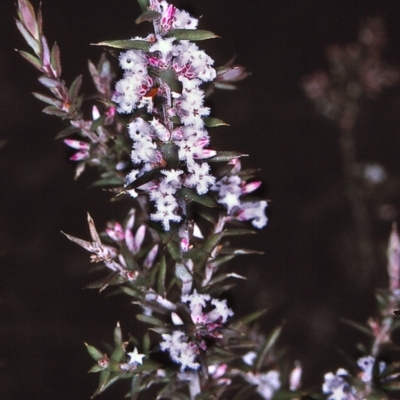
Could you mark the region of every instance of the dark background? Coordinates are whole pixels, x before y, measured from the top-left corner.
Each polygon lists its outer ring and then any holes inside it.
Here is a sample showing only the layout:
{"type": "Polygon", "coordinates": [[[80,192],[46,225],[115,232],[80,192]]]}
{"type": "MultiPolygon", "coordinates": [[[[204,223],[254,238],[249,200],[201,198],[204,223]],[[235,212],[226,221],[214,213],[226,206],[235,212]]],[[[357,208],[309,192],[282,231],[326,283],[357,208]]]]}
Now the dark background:
{"type": "MultiPolygon", "coordinates": [[[[271,308],[261,326],[265,332],[285,320],[285,329],[280,343],[288,347],[289,358],[301,361],[305,367],[304,385],[319,387],[324,373],[340,366],[351,368],[337,349],[345,350],[353,360],[360,356],[355,344],[366,339],[339,321],[340,316],[362,321],[375,312],[372,289],[386,285],[384,251],[392,222],[373,213],[374,236],[382,254],[380,267],[367,273],[358,265],[354,255],[353,223],[344,198],[337,130],[334,123],[317,115],[311,103],[305,99],[300,86],[301,77],[326,66],[324,50],[329,43],[343,44],[356,40],[360,22],[364,16],[381,15],[386,21],[390,42],[386,58],[400,66],[400,2],[396,0],[320,0],[190,1],[175,1],[200,19],[200,28],[215,31],[223,38],[203,44],[219,66],[237,54],[237,62],[246,65],[253,75],[240,84],[240,91],[217,93],[211,100],[213,115],[230,123],[230,127],[212,131],[212,147],[221,150],[237,150],[251,155],[243,162],[246,167],[260,167],[260,177],[264,183],[263,195],[270,199],[269,226],[246,244],[266,252],[264,256],[247,256],[234,264],[235,271],[250,278],[233,294],[232,305],[238,315],[265,307],[271,308]]],[[[14,52],[14,48],[28,50],[13,24],[14,4],[8,0],[1,0],[0,7],[0,194],[0,399],[87,400],[96,388],[97,376],[85,373],[93,364],[82,343],[98,344],[111,339],[114,326],[119,319],[125,332],[135,332],[134,310],[124,298],[112,298],[82,289],[90,280],[88,258],[84,251],[70,243],[60,233],[60,229],[79,237],[87,237],[86,212],[90,212],[101,228],[108,219],[124,215],[126,207],[108,202],[109,195],[98,189],[88,189],[93,177],[89,172],[74,183],[72,163],[68,162],[68,150],[61,141],[55,141],[54,136],[65,125],[56,118],[40,113],[42,106],[29,92],[42,90],[36,80],[37,72],[14,52]]],[[[101,50],[88,44],[104,40],[128,38],[146,31],[150,27],[134,25],[140,9],[134,0],[43,0],[44,30],[50,42],[57,41],[61,49],[64,79],[70,83],[75,76],[86,70],[87,59],[98,60],[101,50]]],[[[380,204],[390,205],[395,212],[400,206],[399,174],[400,126],[400,88],[395,88],[378,100],[367,102],[357,125],[359,160],[384,164],[392,184],[380,193],[380,204]]],[[[122,398],[117,388],[103,394],[103,399],[122,398]]]]}

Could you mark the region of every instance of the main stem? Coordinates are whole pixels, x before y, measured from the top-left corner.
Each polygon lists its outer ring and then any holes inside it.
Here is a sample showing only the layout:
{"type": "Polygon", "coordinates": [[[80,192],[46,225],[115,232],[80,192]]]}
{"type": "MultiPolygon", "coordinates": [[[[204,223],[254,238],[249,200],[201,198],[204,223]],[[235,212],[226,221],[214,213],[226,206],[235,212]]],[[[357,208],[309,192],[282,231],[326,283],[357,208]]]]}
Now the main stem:
{"type": "Polygon", "coordinates": [[[376,264],[376,258],[374,248],[374,243],[372,237],[370,215],[368,210],[365,192],[361,184],[360,179],[356,176],[357,162],[357,156],[354,129],[355,123],[358,113],[351,105],[346,107],[344,114],[339,122],[340,130],[340,137],[339,139],[345,185],[345,195],[349,203],[354,224],[359,258],[361,265],[358,281],[360,287],[365,287],[369,285],[372,273],[376,264]]]}

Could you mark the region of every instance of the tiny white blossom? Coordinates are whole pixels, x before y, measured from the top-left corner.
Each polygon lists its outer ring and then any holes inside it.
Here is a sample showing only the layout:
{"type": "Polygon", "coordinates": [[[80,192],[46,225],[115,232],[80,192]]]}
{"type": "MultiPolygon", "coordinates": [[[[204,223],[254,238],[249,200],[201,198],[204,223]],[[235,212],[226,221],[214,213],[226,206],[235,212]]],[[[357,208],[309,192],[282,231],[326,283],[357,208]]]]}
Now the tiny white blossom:
{"type": "Polygon", "coordinates": [[[215,183],[216,178],[209,174],[210,166],[206,163],[198,164],[194,163],[189,167],[190,173],[185,182],[185,186],[186,185],[190,187],[195,187],[198,194],[203,194],[207,193],[209,187],[215,183]]]}
{"type": "Polygon", "coordinates": [[[139,354],[137,348],[135,347],[133,352],[132,352],[126,354],[130,357],[129,364],[142,364],[143,362],[143,358],[146,356],[143,354],[139,354]]]}

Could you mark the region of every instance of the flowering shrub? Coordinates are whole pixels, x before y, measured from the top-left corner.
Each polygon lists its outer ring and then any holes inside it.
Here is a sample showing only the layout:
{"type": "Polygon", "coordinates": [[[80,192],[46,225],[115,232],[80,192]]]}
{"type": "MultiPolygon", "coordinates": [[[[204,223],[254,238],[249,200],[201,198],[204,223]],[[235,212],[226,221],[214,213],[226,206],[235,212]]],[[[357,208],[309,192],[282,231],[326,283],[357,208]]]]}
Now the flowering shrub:
{"type": "MultiPolygon", "coordinates": [[[[325,375],[321,396],[301,390],[301,364],[287,366],[276,346],[282,327],[278,327],[266,337],[255,330],[253,323],[265,313],[263,309],[239,320],[226,300],[226,293],[233,285],[232,281],[246,278],[228,270],[225,264],[237,255],[248,254],[255,251],[230,245],[229,238],[253,233],[267,224],[266,201],[251,195],[262,184],[255,179],[253,170],[242,169],[240,159],[244,155],[236,151],[219,151],[211,148],[209,130],[227,124],[213,115],[205,100],[216,89],[233,89],[235,83],[248,75],[240,65],[214,66],[214,60],[194,43],[216,37],[211,31],[197,29],[197,19],[163,0],[138,0],[142,11],[135,23],[151,22],[154,30],[145,37],[97,43],[117,55],[122,76],[118,81],[105,54],[96,65],[89,61],[89,71],[97,91],[96,96],[86,97],[81,93],[82,76],[77,77],[68,87],[61,77],[60,51],[56,43],[50,47],[43,32],[41,10],[36,12],[28,0],[18,0],[17,26],[32,52],[19,51],[21,55],[42,73],[38,80],[50,93],[34,93],[35,97],[47,104],[43,111],[67,121],[69,125],[56,136],[75,151],[71,158],[76,164],[76,179],[88,168],[95,168],[99,177],[93,185],[107,188],[117,199],[126,199],[132,206],[125,220],[109,222],[103,231],[98,231],[92,218],[88,215],[90,239],[83,239],[64,233],[67,238],[89,252],[91,261],[104,271],[104,278],[92,283],[90,287],[124,294],[142,310],[135,317],[149,328],[140,340],[135,337],[125,340],[119,323],[114,330],[114,342],[105,352],[91,345],[86,348],[95,362],[90,372],[99,373],[98,395],[119,380],[130,380],[129,398],[186,399],[245,399],[253,394],[264,399],[316,398],[343,399],[385,398],[385,391],[398,388],[399,365],[389,360],[380,360],[380,350],[390,342],[391,333],[399,326],[391,311],[399,306],[399,239],[396,229],[392,232],[389,255],[390,290],[379,292],[380,317],[369,321],[367,327],[355,325],[373,338],[371,349],[359,359],[355,376],[343,368],[325,375]]],[[[306,80],[305,85],[310,97],[321,101],[323,111],[335,109],[334,115],[348,129],[346,108],[337,107],[335,90],[327,91],[327,78],[321,75],[316,82],[306,80]]],[[[395,81],[395,72],[386,71],[387,78],[373,86],[369,69],[362,81],[366,86],[365,93],[372,94],[395,81]]],[[[354,110],[354,104],[349,100],[349,110],[354,110]]]]}

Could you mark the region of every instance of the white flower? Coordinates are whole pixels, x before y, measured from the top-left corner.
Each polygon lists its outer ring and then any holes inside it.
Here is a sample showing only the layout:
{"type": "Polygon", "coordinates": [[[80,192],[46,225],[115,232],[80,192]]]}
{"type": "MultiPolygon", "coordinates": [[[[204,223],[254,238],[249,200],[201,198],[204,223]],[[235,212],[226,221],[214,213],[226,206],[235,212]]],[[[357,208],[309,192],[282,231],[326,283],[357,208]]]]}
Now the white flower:
{"type": "Polygon", "coordinates": [[[355,399],[354,395],[355,389],[348,384],[344,378],[344,377],[349,376],[348,372],[344,368],[339,368],[335,375],[331,372],[324,374],[324,381],[322,389],[324,394],[329,394],[327,400],[353,400],[355,399]]]}
{"type": "Polygon", "coordinates": [[[170,170],[161,170],[161,173],[166,176],[162,180],[167,184],[168,184],[174,188],[178,188],[181,186],[181,182],[182,178],[180,176],[185,171],[172,169],[170,170]]]}
{"type": "Polygon", "coordinates": [[[265,214],[265,209],[267,206],[267,202],[263,200],[264,201],[252,202],[245,202],[240,205],[241,209],[237,218],[238,220],[243,221],[252,220],[253,226],[259,229],[263,228],[267,223],[268,220],[265,214]]]}
{"type": "Polygon", "coordinates": [[[206,163],[198,164],[194,163],[189,167],[190,173],[185,181],[185,185],[191,187],[195,187],[198,194],[204,194],[208,192],[208,188],[214,184],[216,179],[215,177],[209,174],[210,166],[206,163]]]}
{"type": "Polygon", "coordinates": [[[253,365],[255,358],[256,360],[257,353],[253,351],[251,351],[242,356],[242,359],[247,365],[251,366],[253,365]]]}
{"type": "Polygon", "coordinates": [[[139,354],[137,348],[135,347],[133,352],[132,352],[126,354],[130,357],[129,364],[142,364],[143,362],[143,358],[146,356],[143,354],[139,354]]]}
{"type": "Polygon", "coordinates": [[[195,361],[196,357],[199,351],[195,343],[186,341],[189,340],[184,333],[180,331],[174,331],[171,335],[167,334],[162,334],[163,342],[160,343],[160,347],[162,351],[168,351],[173,361],[181,365],[181,372],[187,367],[193,369],[198,369],[201,365],[195,361]]]}
{"type": "Polygon", "coordinates": [[[253,373],[249,372],[245,375],[245,379],[252,384],[257,385],[257,393],[261,395],[265,400],[270,400],[274,394],[279,389],[281,385],[280,380],[280,376],[279,372],[275,371],[270,371],[266,373],[253,373]]]}

